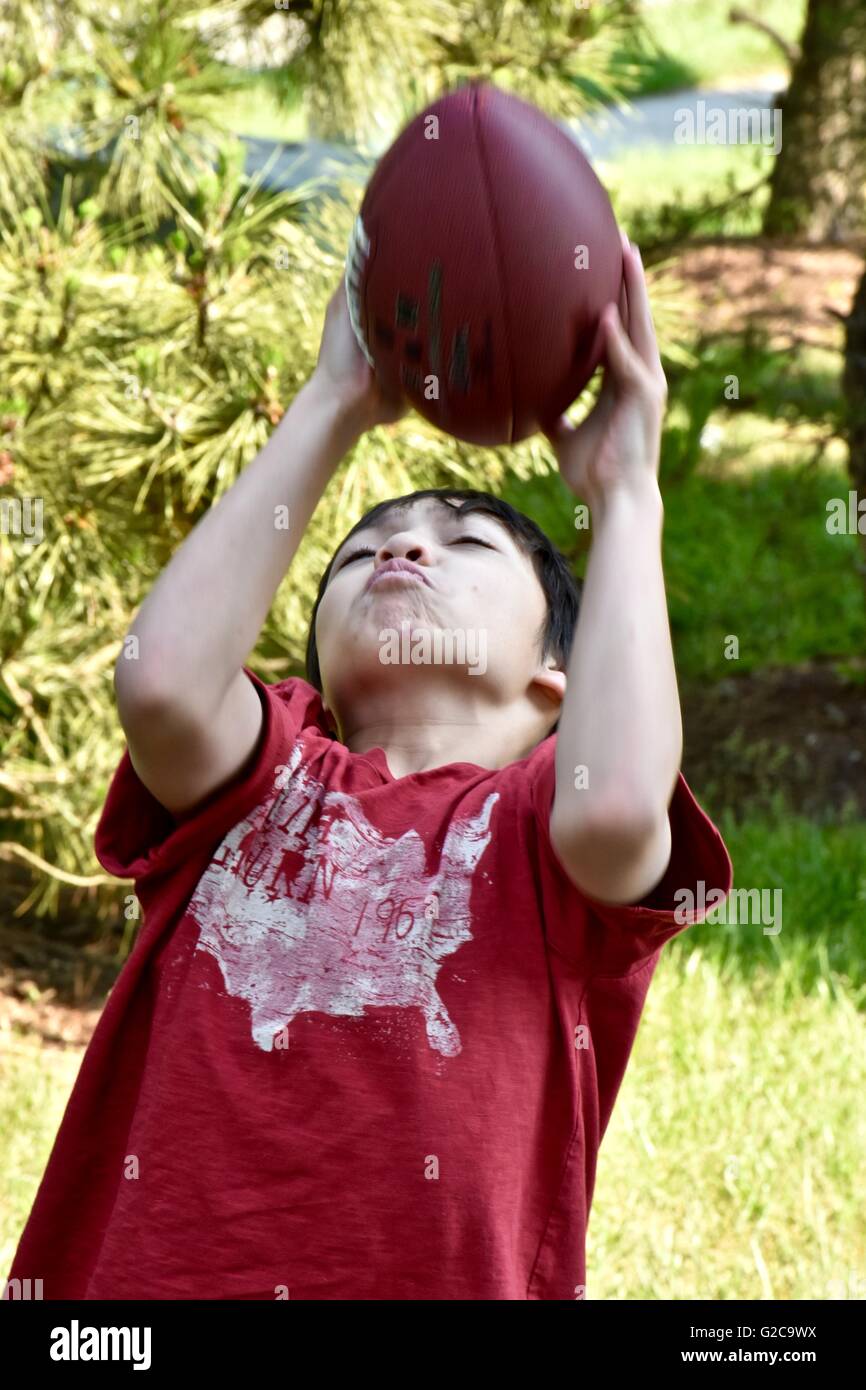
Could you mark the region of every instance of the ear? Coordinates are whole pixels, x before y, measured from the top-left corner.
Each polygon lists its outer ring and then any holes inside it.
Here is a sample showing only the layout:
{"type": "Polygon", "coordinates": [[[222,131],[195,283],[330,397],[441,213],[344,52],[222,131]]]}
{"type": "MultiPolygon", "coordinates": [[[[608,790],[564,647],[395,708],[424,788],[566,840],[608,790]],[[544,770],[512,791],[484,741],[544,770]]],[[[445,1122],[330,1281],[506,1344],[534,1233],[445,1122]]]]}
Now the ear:
{"type": "Polygon", "coordinates": [[[539,667],[533,675],[533,684],[536,690],[556,705],[561,705],[564,696],[566,684],[566,673],[554,665],[554,657],[550,657],[545,665],[539,667]]]}

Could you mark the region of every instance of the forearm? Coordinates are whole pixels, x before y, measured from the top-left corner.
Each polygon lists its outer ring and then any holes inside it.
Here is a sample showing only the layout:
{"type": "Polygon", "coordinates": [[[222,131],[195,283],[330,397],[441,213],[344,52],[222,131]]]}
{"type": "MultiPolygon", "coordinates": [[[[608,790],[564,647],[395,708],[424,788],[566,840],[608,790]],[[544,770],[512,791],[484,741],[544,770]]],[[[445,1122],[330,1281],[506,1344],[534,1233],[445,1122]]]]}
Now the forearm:
{"type": "Polygon", "coordinates": [[[593,535],[557,737],[556,806],[572,830],[584,819],[609,816],[611,806],[622,806],[623,821],[639,830],[664,816],[674,787],[682,753],[682,723],[665,593],[661,553],[663,504],[656,480],[649,477],[641,488],[616,490],[593,515],[593,535]],[[575,767],[587,767],[586,786],[575,787],[575,767]]]}
{"type": "Polygon", "coordinates": [[[355,444],[360,431],[353,418],[339,407],[333,396],[314,375],[301,389],[265,446],[218,503],[206,513],[176,552],[139,609],[128,635],[138,638],[136,660],[122,652],[116,666],[116,684],[166,700],[195,698],[214,711],[254,646],[279,585],[289,567],[321,495],[343,456],[355,444]]]}

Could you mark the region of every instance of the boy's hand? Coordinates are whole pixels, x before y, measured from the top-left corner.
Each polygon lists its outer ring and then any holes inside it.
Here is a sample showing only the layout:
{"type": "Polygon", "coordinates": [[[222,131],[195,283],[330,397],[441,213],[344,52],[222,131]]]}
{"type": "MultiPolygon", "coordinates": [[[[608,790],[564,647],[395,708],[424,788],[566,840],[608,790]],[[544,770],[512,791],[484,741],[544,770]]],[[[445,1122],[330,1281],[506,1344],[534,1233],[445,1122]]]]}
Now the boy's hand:
{"type": "Polygon", "coordinates": [[[346,298],[345,279],[343,274],[328,305],[318,359],[313,378],[334,399],[362,433],[377,425],[393,423],[408,412],[409,404],[403,396],[396,398],[387,397],[357,343],[350,319],[346,298]]]}
{"type": "Polygon", "coordinates": [[[603,384],[596,405],[580,425],[574,428],[563,415],[548,436],[554,447],[565,485],[588,502],[592,510],[603,509],[605,501],[614,491],[644,492],[648,485],[657,488],[662,420],[667,398],[667,386],[658,350],[641,259],[638,251],[623,234],[624,280],[619,309],[611,302],[602,315],[605,339],[603,384]]]}

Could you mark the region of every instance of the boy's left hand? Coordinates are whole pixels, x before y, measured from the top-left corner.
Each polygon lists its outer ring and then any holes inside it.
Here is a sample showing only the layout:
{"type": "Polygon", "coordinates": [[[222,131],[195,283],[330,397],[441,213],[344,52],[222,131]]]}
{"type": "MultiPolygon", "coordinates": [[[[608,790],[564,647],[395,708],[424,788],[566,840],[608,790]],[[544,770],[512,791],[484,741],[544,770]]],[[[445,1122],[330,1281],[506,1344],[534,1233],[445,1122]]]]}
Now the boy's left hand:
{"type": "Polygon", "coordinates": [[[576,428],[563,415],[547,435],[554,447],[564,482],[577,495],[586,500],[593,511],[602,510],[606,499],[615,491],[644,492],[649,484],[657,489],[661,431],[667,396],[667,385],[658,350],[642,263],[637,249],[623,233],[624,279],[619,308],[611,302],[601,316],[605,335],[603,384],[595,407],[576,428]]]}

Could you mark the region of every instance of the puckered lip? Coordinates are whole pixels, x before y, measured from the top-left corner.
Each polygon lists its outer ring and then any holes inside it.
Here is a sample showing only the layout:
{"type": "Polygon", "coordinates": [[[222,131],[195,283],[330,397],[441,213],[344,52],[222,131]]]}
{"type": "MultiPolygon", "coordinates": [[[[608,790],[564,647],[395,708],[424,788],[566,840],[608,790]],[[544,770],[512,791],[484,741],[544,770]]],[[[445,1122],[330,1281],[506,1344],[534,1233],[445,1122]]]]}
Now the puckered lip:
{"type": "Polygon", "coordinates": [[[387,561],[374,570],[369,577],[365,586],[365,592],[381,575],[403,571],[414,574],[426,584],[432,587],[429,579],[422,568],[409,560],[399,558],[395,558],[387,561]]]}

